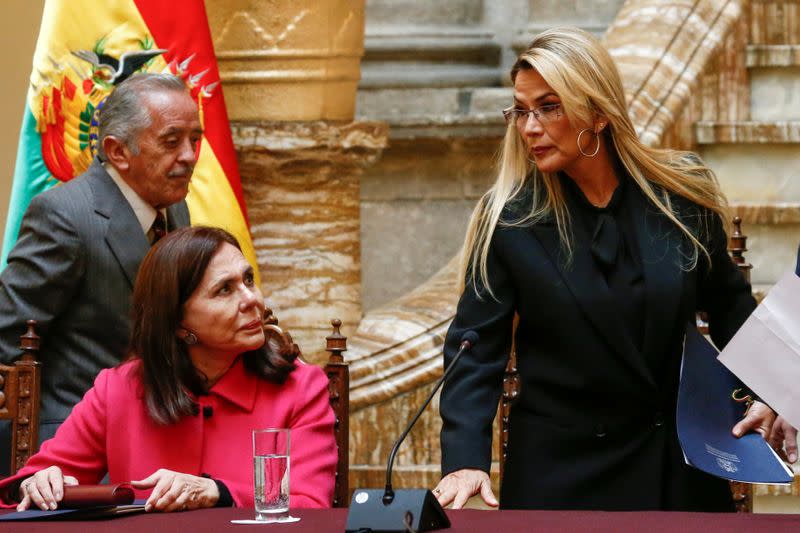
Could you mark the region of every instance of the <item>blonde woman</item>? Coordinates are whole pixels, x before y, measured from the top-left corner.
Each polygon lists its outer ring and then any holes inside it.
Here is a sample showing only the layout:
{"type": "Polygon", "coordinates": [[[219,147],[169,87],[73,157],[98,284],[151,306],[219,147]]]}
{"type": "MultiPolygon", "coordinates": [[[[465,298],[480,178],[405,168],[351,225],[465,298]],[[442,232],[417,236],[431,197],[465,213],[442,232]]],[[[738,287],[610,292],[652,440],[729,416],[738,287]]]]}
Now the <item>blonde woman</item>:
{"type": "MultiPolygon", "coordinates": [[[[725,344],[755,307],[750,287],[726,254],[725,200],[713,175],[693,154],[648,148],[639,141],[627,110],[621,80],[610,55],[593,36],[575,28],[554,28],[536,37],[512,68],[514,103],[505,113],[508,123],[497,180],[476,207],[469,225],[462,261],[463,292],[445,343],[445,364],[455,355],[459,338],[468,330],[476,330],[482,341],[459,362],[441,395],[443,478],[434,491],[441,503],[461,507],[470,496],[480,493],[487,505],[499,504],[490,486],[491,425],[501,392],[503,373],[511,347],[514,316],[520,317],[514,338],[522,391],[511,413],[508,457],[501,492],[502,508],[733,511],[728,484],[684,465],[674,422],[684,331],[698,309],[708,312],[711,335],[718,347],[725,344]]],[[[775,413],[758,401],[732,431],[738,436],[753,429],[767,435],[775,413]]]]}

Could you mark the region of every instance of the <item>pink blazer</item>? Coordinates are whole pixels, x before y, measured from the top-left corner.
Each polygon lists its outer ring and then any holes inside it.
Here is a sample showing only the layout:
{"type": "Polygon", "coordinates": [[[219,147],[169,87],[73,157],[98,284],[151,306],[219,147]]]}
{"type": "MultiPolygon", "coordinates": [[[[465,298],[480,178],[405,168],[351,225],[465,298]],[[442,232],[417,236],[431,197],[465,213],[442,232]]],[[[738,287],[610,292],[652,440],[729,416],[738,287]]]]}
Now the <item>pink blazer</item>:
{"type": "MultiPolygon", "coordinates": [[[[161,426],[150,419],[144,403],[142,383],[138,376],[140,360],[133,360],[112,369],[102,370],[93,385],[52,438],[46,441],[18,474],[0,482],[0,488],[52,465],[60,466],[64,474],[76,477],[81,484],[98,484],[107,471],[111,483],[143,479],[160,468],[196,475],[205,473],[225,483],[238,507],[254,507],[252,444],[251,430],[276,427],[291,428],[290,473],[290,507],[295,508],[315,508],[330,507],[333,495],[337,450],[333,431],[334,415],[328,401],[327,378],[318,367],[299,362],[284,384],[275,384],[248,374],[238,360],[207,394],[198,398],[200,415],[186,417],[176,424],[161,426]]],[[[147,498],[149,491],[138,491],[136,498],[147,498]]],[[[2,501],[3,507],[11,507],[11,501],[2,501]]]]}

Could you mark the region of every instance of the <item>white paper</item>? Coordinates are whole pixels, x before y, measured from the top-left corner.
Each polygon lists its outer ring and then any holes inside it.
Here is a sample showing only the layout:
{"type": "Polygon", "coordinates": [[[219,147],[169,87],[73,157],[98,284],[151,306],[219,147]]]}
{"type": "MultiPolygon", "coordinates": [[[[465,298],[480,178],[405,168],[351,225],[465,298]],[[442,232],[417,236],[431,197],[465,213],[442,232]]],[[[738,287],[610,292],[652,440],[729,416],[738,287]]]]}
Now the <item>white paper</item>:
{"type": "Polygon", "coordinates": [[[800,279],[793,270],[783,276],[719,355],[719,360],[777,412],[785,418],[795,427],[800,427],[800,279]]]}

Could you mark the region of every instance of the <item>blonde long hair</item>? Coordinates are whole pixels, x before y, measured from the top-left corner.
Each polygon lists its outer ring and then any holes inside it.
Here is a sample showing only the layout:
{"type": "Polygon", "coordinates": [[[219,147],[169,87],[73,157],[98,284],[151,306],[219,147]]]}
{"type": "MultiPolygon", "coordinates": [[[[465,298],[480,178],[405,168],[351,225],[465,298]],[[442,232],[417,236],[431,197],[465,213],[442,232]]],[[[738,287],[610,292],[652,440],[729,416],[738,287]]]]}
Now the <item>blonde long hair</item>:
{"type": "MultiPolygon", "coordinates": [[[[705,166],[692,153],[648,147],[640,141],[628,113],[620,75],[609,53],[597,39],[585,31],[571,27],[556,27],[539,34],[519,57],[511,71],[512,81],[520,70],[535,69],[560,98],[563,110],[571,123],[591,123],[599,113],[608,119],[608,126],[603,133],[605,142],[614,148],[618,160],[644,194],[691,242],[693,250],[684,267],[690,269],[695,267],[701,253],[710,259],[708,251],[700,240],[679,218],[670,201],[669,192],[679,195],[727,221],[727,202],[712,171],[705,166]]],[[[487,263],[491,238],[498,223],[511,225],[534,224],[551,215],[555,220],[567,262],[571,259],[572,247],[569,215],[558,176],[538,171],[535,166],[531,171],[524,142],[513,121],[508,125],[499,157],[499,171],[495,183],[482,197],[471,216],[461,257],[460,272],[461,291],[468,278],[476,289],[480,286],[494,297],[488,278],[487,263]],[[531,211],[519,221],[499,221],[505,206],[523,192],[528,187],[532,195],[531,211]]]]}

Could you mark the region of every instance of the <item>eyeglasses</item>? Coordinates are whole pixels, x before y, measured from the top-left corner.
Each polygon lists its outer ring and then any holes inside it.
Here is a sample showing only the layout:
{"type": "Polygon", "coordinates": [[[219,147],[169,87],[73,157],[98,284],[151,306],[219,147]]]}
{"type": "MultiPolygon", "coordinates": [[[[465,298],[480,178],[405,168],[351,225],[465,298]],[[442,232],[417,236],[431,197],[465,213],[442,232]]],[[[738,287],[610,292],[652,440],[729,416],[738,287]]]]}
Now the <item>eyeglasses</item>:
{"type": "Polygon", "coordinates": [[[503,110],[503,114],[507,123],[515,122],[518,126],[522,124],[527,124],[531,114],[543,125],[559,119],[563,113],[561,104],[555,104],[548,104],[532,109],[525,109],[514,107],[510,107],[503,110]]]}

